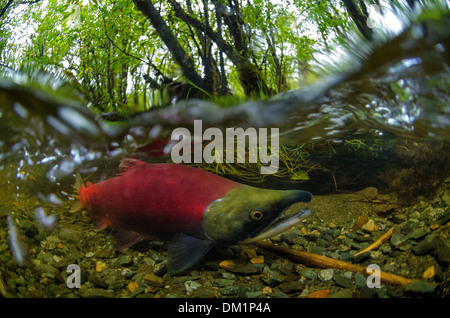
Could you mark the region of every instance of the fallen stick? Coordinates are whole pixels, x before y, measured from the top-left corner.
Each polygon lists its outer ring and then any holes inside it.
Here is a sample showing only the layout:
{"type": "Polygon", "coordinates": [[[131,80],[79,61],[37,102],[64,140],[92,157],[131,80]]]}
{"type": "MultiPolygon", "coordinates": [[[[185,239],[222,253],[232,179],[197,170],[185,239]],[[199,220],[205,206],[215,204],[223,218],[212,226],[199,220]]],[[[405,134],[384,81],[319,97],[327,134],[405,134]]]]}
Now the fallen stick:
{"type": "Polygon", "coordinates": [[[391,237],[393,233],[394,227],[393,227],[389,230],[376,241],[372,244],[370,245],[366,248],[358,252],[353,256],[355,256],[359,255],[368,251],[370,251],[379,247],[391,237]]]}
{"type": "MultiPolygon", "coordinates": [[[[286,257],[295,262],[301,263],[307,266],[323,268],[330,268],[346,270],[361,273],[368,276],[374,273],[371,271],[367,272],[366,267],[362,267],[358,265],[353,264],[337,260],[323,256],[279,246],[267,242],[260,241],[253,243],[253,244],[276,253],[282,256],[286,257]]],[[[404,286],[418,280],[416,279],[411,279],[396,275],[380,271],[380,278],[381,282],[389,284],[404,286]]]]}

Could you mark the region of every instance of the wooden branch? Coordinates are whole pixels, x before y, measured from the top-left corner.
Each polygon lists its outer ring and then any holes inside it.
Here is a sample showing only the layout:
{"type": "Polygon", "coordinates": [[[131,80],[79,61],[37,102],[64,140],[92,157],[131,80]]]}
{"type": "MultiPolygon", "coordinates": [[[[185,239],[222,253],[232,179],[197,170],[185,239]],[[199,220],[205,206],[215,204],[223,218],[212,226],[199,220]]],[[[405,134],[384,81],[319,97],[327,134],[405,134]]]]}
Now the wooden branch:
{"type": "Polygon", "coordinates": [[[158,11],[153,5],[152,0],[133,0],[137,8],[147,17],[174,58],[183,70],[184,76],[196,86],[202,89],[204,88],[204,82],[202,78],[196,70],[194,61],[187,53],[177,40],[172,31],[163,19],[158,11]]]}
{"type": "Polygon", "coordinates": [[[368,251],[370,251],[379,247],[391,237],[393,233],[394,227],[393,227],[389,230],[376,241],[372,244],[366,248],[358,252],[353,256],[355,256],[359,255],[368,251]]]}
{"type": "MultiPolygon", "coordinates": [[[[266,242],[261,241],[253,243],[253,244],[276,253],[291,260],[305,265],[310,267],[327,268],[331,268],[352,271],[368,276],[372,274],[372,272],[367,272],[365,267],[337,260],[323,256],[301,251],[282,247],[266,242]]],[[[390,284],[403,286],[418,280],[414,279],[411,279],[396,275],[380,271],[380,280],[385,283],[390,284]]]]}

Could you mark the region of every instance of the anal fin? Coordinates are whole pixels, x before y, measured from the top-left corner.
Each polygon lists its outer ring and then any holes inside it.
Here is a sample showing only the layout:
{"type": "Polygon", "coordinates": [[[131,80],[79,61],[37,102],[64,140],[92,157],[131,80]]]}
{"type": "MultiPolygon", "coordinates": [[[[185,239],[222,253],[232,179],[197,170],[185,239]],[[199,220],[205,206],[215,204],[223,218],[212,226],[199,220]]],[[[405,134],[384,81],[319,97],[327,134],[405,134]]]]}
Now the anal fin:
{"type": "Polygon", "coordinates": [[[195,265],[198,261],[204,257],[214,244],[212,241],[205,240],[197,238],[181,233],[176,235],[168,247],[167,268],[169,274],[174,274],[179,273],[195,265]]]}
{"type": "Polygon", "coordinates": [[[140,234],[136,232],[122,229],[118,228],[120,229],[116,229],[114,234],[115,238],[115,248],[119,250],[127,248],[145,239],[144,238],[141,234],[140,234]]]}

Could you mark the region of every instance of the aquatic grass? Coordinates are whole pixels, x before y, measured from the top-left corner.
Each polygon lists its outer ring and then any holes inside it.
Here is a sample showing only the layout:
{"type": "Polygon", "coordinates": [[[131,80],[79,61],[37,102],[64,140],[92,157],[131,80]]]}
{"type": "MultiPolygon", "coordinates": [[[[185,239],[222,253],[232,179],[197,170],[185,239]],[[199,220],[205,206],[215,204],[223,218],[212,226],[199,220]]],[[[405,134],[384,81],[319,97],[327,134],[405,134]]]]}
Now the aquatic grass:
{"type": "MultiPolygon", "coordinates": [[[[262,182],[269,178],[273,178],[295,182],[305,181],[309,180],[309,172],[314,169],[325,169],[318,164],[310,162],[306,144],[298,145],[280,145],[278,153],[271,153],[272,159],[276,156],[279,163],[279,168],[277,172],[269,175],[260,173],[262,167],[267,165],[260,162],[259,157],[256,163],[251,163],[246,159],[250,158],[249,149],[245,148],[245,152],[240,153],[234,148],[234,158],[233,162],[228,162],[224,160],[220,162],[220,158],[226,158],[226,150],[217,151],[212,154],[215,159],[212,163],[191,164],[191,165],[216,174],[232,177],[248,182],[262,182]]],[[[264,151],[273,151],[269,145],[264,151]]],[[[260,147],[255,150],[259,153],[260,147]]]]}

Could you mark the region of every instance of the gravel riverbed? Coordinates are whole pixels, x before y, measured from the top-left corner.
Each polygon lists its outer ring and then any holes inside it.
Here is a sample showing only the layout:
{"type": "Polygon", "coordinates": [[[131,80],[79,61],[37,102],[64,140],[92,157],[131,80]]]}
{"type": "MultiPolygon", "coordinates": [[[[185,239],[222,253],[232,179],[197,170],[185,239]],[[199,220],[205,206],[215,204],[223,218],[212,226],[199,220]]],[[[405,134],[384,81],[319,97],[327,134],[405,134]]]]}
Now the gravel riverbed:
{"type": "Polygon", "coordinates": [[[308,206],[312,212],[311,216],[293,229],[272,239],[273,244],[309,252],[365,266],[375,263],[382,271],[420,280],[405,286],[398,286],[381,283],[379,288],[371,288],[366,276],[346,270],[313,268],[293,262],[254,245],[223,247],[216,247],[195,267],[179,275],[167,275],[166,264],[167,242],[144,241],[131,248],[121,251],[114,250],[114,240],[112,231],[95,231],[92,220],[86,212],[69,212],[69,208],[58,212],[59,222],[57,227],[50,231],[25,218],[16,218],[17,226],[29,250],[30,256],[26,266],[19,267],[14,259],[8,241],[8,235],[5,218],[0,219],[0,296],[5,297],[88,297],[212,298],[269,298],[324,297],[350,298],[359,297],[450,297],[450,238],[450,182],[446,182],[433,201],[420,201],[411,207],[396,203],[395,195],[381,194],[373,187],[355,193],[315,196],[308,206]],[[356,253],[369,245],[393,227],[393,235],[378,248],[355,257],[356,253]],[[78,264],[80,271],[80,288],[68,288],[67,280],[74,282],[73,271],[67,270],[70,264],[78,264]]]}

